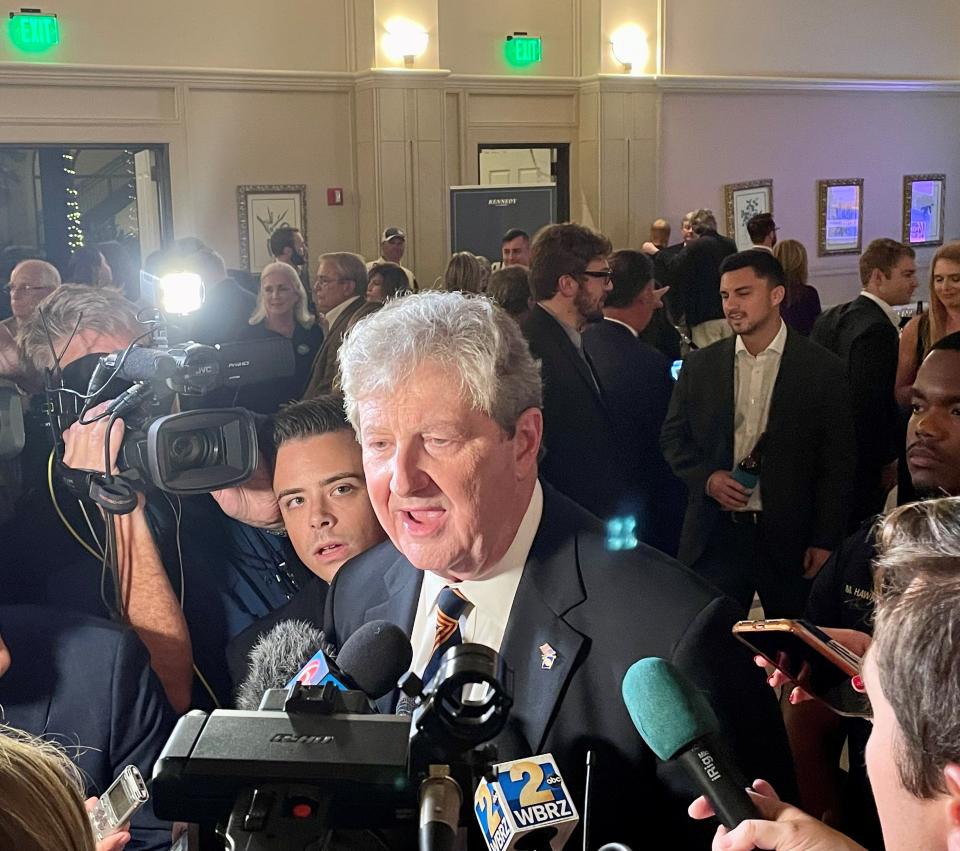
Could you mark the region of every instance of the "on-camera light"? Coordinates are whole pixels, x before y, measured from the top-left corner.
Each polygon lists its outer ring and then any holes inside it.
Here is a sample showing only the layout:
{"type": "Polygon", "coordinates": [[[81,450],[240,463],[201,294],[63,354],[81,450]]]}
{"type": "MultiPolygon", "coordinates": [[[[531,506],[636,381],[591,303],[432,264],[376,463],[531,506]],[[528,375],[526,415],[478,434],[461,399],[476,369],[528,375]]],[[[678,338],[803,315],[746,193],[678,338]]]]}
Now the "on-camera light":
{"type": "Polygon", "coordinates": [[[199,275],[187,272],[178,272],[162,276],[157,283],[157,299],[160,309],[166,314],[185,315],[193,313],[202,306],[204,299],[204,285],[199,275]]]}

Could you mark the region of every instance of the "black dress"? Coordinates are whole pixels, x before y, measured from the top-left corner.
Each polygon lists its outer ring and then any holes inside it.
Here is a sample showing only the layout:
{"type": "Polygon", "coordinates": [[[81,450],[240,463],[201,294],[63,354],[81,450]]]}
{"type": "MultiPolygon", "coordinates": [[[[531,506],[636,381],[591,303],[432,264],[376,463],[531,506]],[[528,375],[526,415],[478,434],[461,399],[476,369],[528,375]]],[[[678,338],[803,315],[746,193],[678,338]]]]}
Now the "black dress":
{"type": "MultiPolygon", "coordinates": [[[[241,389],[238,395],[237,405],[262,414],[274,414],[283,404],[300,399],[306,386],[310,373],[311,366],[324,338],[323,330],[316,324],[309,328],[302,327],[299,323],[295,323],[294,333],[290,342],[294,352],[295,364],[295,372],[293,376],[263,382],[241,389]]],[[[265,320],[255,325],[249,325],[241,332],[240,340],[254,340],[276,337],[286,338],[266,327],[265,320]]]]}

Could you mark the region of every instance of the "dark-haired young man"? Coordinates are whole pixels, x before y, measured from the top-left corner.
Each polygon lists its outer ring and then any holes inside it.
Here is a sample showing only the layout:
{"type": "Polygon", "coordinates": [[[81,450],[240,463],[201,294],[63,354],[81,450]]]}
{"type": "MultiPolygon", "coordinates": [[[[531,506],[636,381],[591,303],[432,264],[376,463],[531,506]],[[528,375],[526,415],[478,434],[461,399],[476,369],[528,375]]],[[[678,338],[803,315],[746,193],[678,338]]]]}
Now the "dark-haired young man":
{"type": "Polygon", "coordinates": [[[746,616],[756,590],[768,617],[797,617],[804,610],[809,584],[844,534],[855,455],[855,441],[844,368],[837,357],[788,329],[778,313],[785,292],[782,266],[769,252],[750,250],[728,257],[721,266],[720,292],[724,313],[736,336],[690,354],[683,365],[661,436],[661,446],[673,470],[688,486],[689,498],[678,558],[736,600],[746,616]],[[752,451],[763,434],[761,482],[749,491],[731,475],[738,462],[752,451]]]}
{"type": "Polygon", "coordinates": [[[305,266],[307,262],[307,246],[302,233],[299,229],[291,227],[280,227],[273,231],[270,237],[270,250],[272,255],[276,260],[298,268],[305,266]]]}
{"type": "Polygon", "coordinates": [[[530,263],[530,236],[524,231],[517,228],[511,228],[503,235],[501,246],[502,261],[498,268],[504,268],[514,265],[529,267],[530,263]]]}
{"type": "Polygon", "coordinates": [[[287,534],[298,556],[317,578],[308,583],[286,604],[253,624],[230,643],[227,652],[232,679],[238,683],[246,673],[249,652],[259,637],[280,621],[291,619],[304,620],[321,628],[326,591],[340,567],[350,559],[384,540],[386,536],[373,511],[367,493],[360,448],[353,430],[344,414],[341,398],[334,396],[324,396],[285,407],[275,416],[273,433],[275,453],[272,487],[287,534]]]}
{"type": "Polygon", "coordinates": [[[892,307],[908,303],[917,287],[915,253],[913,248],[891,239],[876,239],[869,244],[859,261],[862,290],[857,299],[824,311],[816,322],[809,338],[837,354],[845,364],[851,390],[858,448],[854,501],[851,522],[853,528],[882,509],[887,493],[896,481],[896,461],[902,433],[895,396],[895,385],[899,348],[899,317],[892,307]]]}
{"type": "Polygon", "coordinates": [[[671,555],[676,556],[686,490],[666,465],[659,444],[659,435],[668,407],[673,386],[669,361],[657,350],[638,338],[662,305],[661,300],[667,288],[658,288],[653,278],[653,263],[644,253],[623,249],[610,255],[613,289],[607,296],[603,310],[604,320],[588,326],[583,335],[584,346],[603,388],[607,407],[620,434],[621,461],[630,471],[639,539],[671,555]]]}
{"type": "Polygon", "coordinates": [[[777,233],[778,229],[771,213],[754,214],[748,221],[746,227],[754,249],[772,251],[777,242],[777,233]]]}
{"type": "Polygon", "coordinates": [[[530,289],[536,304],[520,324],[534,357],[540,360],[544,391],[543,409],[545,455],[539,471],[545,479],[570,498],[604,520],[625,509],[624,497],[631,480],[619,457],[617,432],[603,396],[603,386],[583,346],[582,333],[589,323],[602,320],[605,300],[611,290],[610,243],[606,237],[583,226],[571,223],[546,226],[535,237],[531,248],[530,289]]]}

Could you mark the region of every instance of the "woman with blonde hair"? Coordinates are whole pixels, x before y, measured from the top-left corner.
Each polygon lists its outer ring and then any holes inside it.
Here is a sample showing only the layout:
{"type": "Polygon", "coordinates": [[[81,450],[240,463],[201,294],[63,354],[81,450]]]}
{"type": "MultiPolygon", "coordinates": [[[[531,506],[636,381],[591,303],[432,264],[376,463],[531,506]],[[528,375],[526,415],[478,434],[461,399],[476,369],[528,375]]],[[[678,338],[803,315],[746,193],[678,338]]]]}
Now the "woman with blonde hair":
{"type": "Polygon", "coordinates": [[[59,747],[0,724],[0,848],[4,851],[118,851],[130,841],[130,834],[124,829],[95,844],[92,829],[87,813],[94,806],[96,799],[83,800],[83,785],[79,770],[59,747]]]}
{"type": "Polygon", "coordinates": [[[960,330],[960,240],[942,245],[935,254],[930,264],[929,295],[930,302],[928,310],[910,320],[904,328],[900,340],[896,387],[897,401],[904,406],[910,405],[911,389],[921,362],[932,346],[946,335],[960,330]]]}
{"type": "Polygon", "coordinates": [[[267,265],[261,273],[256,308],[249,320],[249,327],[241,333],[240,339],[245,340],[272,338],[286,338],[294,349],[295,375],[243,388],[236,403],[262,414],[274,414],[282,404],[300,398],[308,381],[312,363],[323,342],[324,333],[309,310],[306,293],[295,268],[284,262],[274,262],[267,265]]]}
{"type": "Polygon", "coordinates": [[[808,337],[815,321],[821,312],[821,304],[818,292],[815,288],[807,284],[808,270],[807,253],[803,244],[796,240],[789,239],[777,243],[772,251],[783,267],[786,286],[786,294],[781,306],[781,316],[788,326],[808,337]]]}
{"type": "Polygon", "coordinates": [[[475,255],[469,252],[463,251],[453,254],[448,263],[443,278],[443,290],[450,292],[479,293],[484,279],[483,268],[475,255]]]}

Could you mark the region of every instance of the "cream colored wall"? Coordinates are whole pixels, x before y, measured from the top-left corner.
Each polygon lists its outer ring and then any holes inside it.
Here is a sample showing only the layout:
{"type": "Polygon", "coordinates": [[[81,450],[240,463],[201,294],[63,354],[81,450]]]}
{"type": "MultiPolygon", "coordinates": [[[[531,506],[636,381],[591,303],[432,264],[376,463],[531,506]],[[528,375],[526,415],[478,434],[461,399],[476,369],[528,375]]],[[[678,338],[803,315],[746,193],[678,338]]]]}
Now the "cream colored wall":
{"type": "Polygon", "coordinates": [[[911,4],[898,0],[746,0],[719,3],[700,0],[665,0],[666,16],[665,33],[666,73],[688,75],[806,76],[830,77],[834,76],[951,79],[960,77],[960,54],[957,50],[957,35],[960,30],[960,5],[953,0],[928,0],[911,4]]]}
{"type": "MultiPolygon", "coordinates": [[[[799,239],[808,249],[811,277],[825,305],[850,299],[859,289],[856,256],[817,258],[817,212],[816,183],[817,179],[864,177],[863,242],[880,237],[902,238],[902,178],[905,173],[947,173],[945,238],[960,238],[960,147],[956,143],[960,118],[960,94],[939,95],[880,93],[670,93],[663,96],[662,123],[661,213],[671,219],[676,233],[684,211],[702,206],[714,208],[723,223],[723,184],[761,178],[774,179],[774,216],[781,229],[778,237],[799,239]]],[[[918,265],[925,270],[935,248],[919,248],[918,265]]]]}

